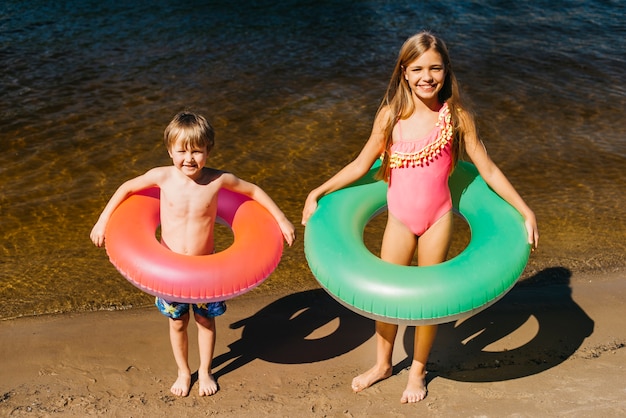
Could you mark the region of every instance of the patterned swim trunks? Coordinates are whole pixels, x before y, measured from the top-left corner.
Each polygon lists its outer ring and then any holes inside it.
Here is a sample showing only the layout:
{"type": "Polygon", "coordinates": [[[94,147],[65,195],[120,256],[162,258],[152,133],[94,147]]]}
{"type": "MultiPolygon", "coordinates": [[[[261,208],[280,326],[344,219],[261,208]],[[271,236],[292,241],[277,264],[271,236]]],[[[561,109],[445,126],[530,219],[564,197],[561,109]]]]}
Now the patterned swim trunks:
{"type": "Polygon", "coordinates": [[[161,298],[156,297],[155,304],[161,313],[166,316],[173,319],[178,319],[189,312],[190,305],[193,309],[194,313],[206,318],[213,318],[222,315],[226,310],[226,303],[223,301],[204,303],[195,304],[172,302],[168,302],[161,298]]]}

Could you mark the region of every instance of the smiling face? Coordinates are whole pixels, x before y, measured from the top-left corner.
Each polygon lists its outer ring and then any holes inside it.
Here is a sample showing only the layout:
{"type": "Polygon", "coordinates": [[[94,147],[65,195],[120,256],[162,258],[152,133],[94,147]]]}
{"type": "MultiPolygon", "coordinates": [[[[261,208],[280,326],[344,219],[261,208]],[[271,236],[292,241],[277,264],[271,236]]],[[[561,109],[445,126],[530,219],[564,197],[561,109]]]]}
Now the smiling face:
{"type": "Polygon", "coordinates": [[[195,180],[201,176],[203,167],[205,166],[208,156],[208,151],[207,147],[201,147],[193,146],[182,139],[180,137],[168,151],[175,167],[188,177],[195,180]]]}
{"type": "Polygon", "coordinates": [[[206,163],[209,153],[213,147],[214,143],[214,130],[208,121],[201,115],[188,111],[184,111],[177,114],[172,120],[166,128],[164,132],[164,143],[173,162],[174,166],[187,176],[193,180],[197,180],[202,174],[202,170],[206,163]]]}
{"type": "Polygon", "coordinates": [[[438,95],[443,87],[446,76],[446,71],[442,57],[438,52],[431,48],[422,54],[416,59],[408,64],[404,69],[404,76],[408,84],[414,98],[419,100],[428,105],[438,101],[438,95]]]}

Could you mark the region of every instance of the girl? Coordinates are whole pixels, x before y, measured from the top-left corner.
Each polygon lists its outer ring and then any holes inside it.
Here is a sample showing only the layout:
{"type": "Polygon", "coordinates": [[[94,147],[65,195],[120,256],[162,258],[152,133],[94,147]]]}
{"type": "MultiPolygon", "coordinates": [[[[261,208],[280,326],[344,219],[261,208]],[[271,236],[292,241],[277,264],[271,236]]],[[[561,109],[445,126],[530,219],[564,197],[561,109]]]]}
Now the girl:
{"type": "MultiPolygon", "coordinates": [[[[535,216],[507,179],[490,158],[482,142],[478,138],[473,116],[462,108],[458,85],[451,66],[447,49],[443,41],[427,32],[421,32],[408,39],[401,48],[386,94],[378,110],[370,137],[357,157],[327,181],[309,193],[303,211],[303,226],[317,207],[317,201],[324,195],[344,187],[365,175],[375,160],[382,155],[383,161],[378,175],[388,183],[388,218],[382,241],[381,258],[392,263],[409,265],[416,250],[418,266],[427,266],[445,261],[452,236],[452,205],[448,183],[448,177],[457,162],[460,150],[464,149],[489,186],[523,215],[528,234],[528,241],[535,249],[538,241],[538,231],[535,216]]],[[[406,388],[401,397],[401,403],[419,402],[426,397],[426,364],[436,333],[437,325],[416,326],[413,357],[406,388]]],[[[377,354],[375,366],[352,380],[352,389],[357,393],[392,374],[392,352],[398,325],[376,321],[377,354]]]]}

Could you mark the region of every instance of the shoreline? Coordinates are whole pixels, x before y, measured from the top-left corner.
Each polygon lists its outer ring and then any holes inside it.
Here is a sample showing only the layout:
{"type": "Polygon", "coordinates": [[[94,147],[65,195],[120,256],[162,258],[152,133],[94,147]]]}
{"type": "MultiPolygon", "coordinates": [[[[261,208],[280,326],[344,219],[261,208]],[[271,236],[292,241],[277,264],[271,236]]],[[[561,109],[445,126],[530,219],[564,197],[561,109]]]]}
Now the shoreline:
{"type": "MultiPolygon", "coordinates": [[[[351,393],[350,379],[371,366],[374,358],[373,322],[345,309],[319,288],[290,293],[251,292],[229,301],[227,313],[217,319],[218,334],[213,369],[221,390],[212,397],[198,397],[196,383],[187,398],[176,398],[168,392],[176,372],[167,334],[167,321],[152,307],[124,310],[53,314],[0,321],[0,356],[4,359],[0,387],[0,415],[75,416],[153,416],[166,411],[175,415],[270,416],[411,416],[420,412],[435,416],[586,416],[592,412],[604,416],[622,416],[626,411],[626,330],[621,322],[626,312],[625,271],[577,273],[570,277],[567,272],[554,269],[543,273],[551,280],[532,279],[521,282],[497,304],[458,324],[442,324],[428,364],[429,396],[415,406],[399,404],[410,361],[406,353],[412,350],[412,327],[400,327],[394,353],[394,375],[359,394],[351,393]]],[[[198,363],[194,324],[190,324],[190,363],[193,369],[198,363]]]]}
{"type": "MultiPolygon", "coordinates": [[[[563,282],[563,275],[575,282],[582,277],[593,277],[600,278],[617,274],[623,274],[626,278],[626,266],[616,262],[603,267],[586,267],[580,263],[572,263],[572,266],[550,267],[545,267],[543,263],[533,263],[533,254],[514,287],[525,286],[538,281],[544,282],[556,279],[556,283],[563,282]]],[[[103,312],[125,312],[150,308],[154,306],[154,296],[144,292],[128,282],[115,270],[111,273],[115,275],[119,286],[126,286],[131,290],[144,296],[146,302],[142,303],[117,304],[95,307],[95,306],[45,312],[38,312],[30,314],[19,314],[12,316],[0,316],[0,323],[29,318],[43,318],[51,316],[85,314],[103,312]]],[[[236,298],[257,297],[273,294],[286,295],[314,289],[320,289],[320,285],[313,276],[294,280],[292,277],[288,277],[285,271],[275,270],[270,277],[257,287],[236,298]]]]}

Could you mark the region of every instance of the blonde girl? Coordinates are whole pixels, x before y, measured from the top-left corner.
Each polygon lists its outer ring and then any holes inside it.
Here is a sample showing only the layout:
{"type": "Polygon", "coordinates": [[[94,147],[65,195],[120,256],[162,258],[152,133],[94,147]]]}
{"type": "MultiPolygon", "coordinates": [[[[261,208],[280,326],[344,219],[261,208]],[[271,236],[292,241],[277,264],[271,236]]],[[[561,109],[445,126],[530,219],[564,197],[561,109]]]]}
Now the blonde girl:
{"type": "MultiPolygon", "coordinates": [[[[426,266],[445,262],[452,235],[452,204],[447,181],[463,149],[488,185],[521,213],[525,220],[529,243],[536,249],[538,238],[538,231],[535,216],[505,176],[490,158],[478,137],[473,116],[462,107],[457,80],[454,75],[446,46],[442,40],[428,32],[421,32],[406,40],[401,49],[387,91],[376,115],[370,136],[357,157],[324,183],[310,192],[305,202],[302,219],[303,226],[316,209],[318,200],[323,196],[344,187],[365,175],[376,159],[384,158],[378,175],[388,183],[388,218],[381,245],[381,259],[395,264],[408,265],[417,251],[417,265],[426,266]]],[[[419,402],[427,396],[426,365],[437,330],[437,325],[416,326],[413,357],[406,388],[400,398],[402,403],[419,402]]],[[[373,367],[352,379],[352,390],[359,392],[392,375],[392,354],[398,325],[376,321],[376,361],[373,367]]]]}

